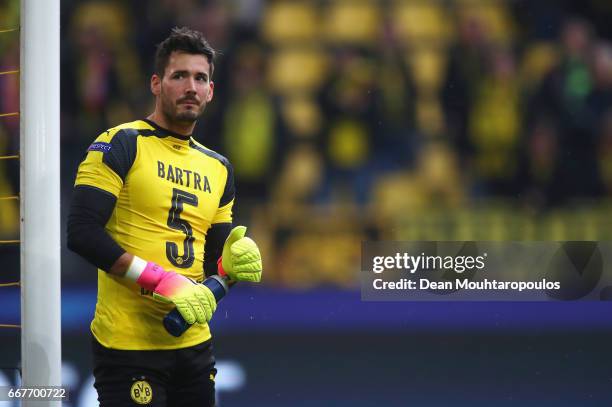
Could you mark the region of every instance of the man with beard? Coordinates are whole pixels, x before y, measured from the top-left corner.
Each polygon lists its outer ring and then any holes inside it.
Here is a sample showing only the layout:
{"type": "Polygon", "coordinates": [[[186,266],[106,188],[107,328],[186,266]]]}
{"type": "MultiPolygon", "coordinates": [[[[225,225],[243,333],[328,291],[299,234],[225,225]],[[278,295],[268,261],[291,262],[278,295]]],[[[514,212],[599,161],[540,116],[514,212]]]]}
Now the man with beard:
{"type": "Polygon", "coordinates": [[[154,112],[145,119],[119,125],[104,132],[90,146],[78,169],[68,222],[68,247],[98,267],[98,299],[92,324],[95,386],[101,406],[122,406],[144,404],[159,406],[211,406],[215,404],[214,385],[215,370],[208,324],[216,308],[216,299],[209,283],[213,280],[226,291],[226,281],[260,281],[262,268],[260,253],[255,243],[245,235],[246,228],[239,226],[232,228],[232,209],[235,193],[232,167],[226,158],[200,145],[191,136],[197,120],[213,97],[214,84],[212,80],[215,52],[201,33],[185,28],[175,28],[167,39],[158,45],[150,87],[156,99],[154,112]],[[174,307],[191,327],[179,337],[168,334],[161,321],[174,307]]]}

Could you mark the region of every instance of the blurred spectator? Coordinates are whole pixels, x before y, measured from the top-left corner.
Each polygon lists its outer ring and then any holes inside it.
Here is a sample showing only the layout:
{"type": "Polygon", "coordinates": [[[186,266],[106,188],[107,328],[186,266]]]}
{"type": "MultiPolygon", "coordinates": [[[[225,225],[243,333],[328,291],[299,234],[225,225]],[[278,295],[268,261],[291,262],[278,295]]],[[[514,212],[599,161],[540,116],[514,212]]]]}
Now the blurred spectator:
{"type": "Polygon", "coordinates": [[[470,161],[481,185],[482,191],[485,195],[509,195],[515,192],[515,181],[521,126],[521,98],[520,85],[517,78],[515,62],[513,54],[507,49],[492,50],[488,55],[487,72],[483,76],[473,95],[473,103],[468,115],[468,123],[469,141],[474,153],[469,154],[470,161]]]}
{"type": "Polygon", "coordinates": [[[395,170],[400,168],[413,166],[418,142],[415,132],[415,126],[416,116],[415,112],[416,94],[415,85],[410,75],[410,69],[402,58],[403,50],[396,31],[391,24],[387,22],[380,38],[377,51],[375,73],[376,78],[373,90],[379,122],[375,124],[375,133],[373,138],[372,161],[377,170],[395,170]]]}
{"type": "Polygon", "coordinates": [[[265,71],[265,57],[260,46],[256,44],[244,44],[237,52],[233,62],[233,66],[229,67],[231,72],[230,83],[224,85],[229,87],[228,91],[229,103],[225,106],[223,136],[223,147],[233,165],[237,182],[237,187],[242,197],[256,198],[260,201],[266,197],[273,170],[278,162],[276,144],[274,136],[276,121],[276,113],[270,96],[264,86],[263,76],[265,71]]]}
{"type": "Polygon", "coordinates": [[[612,44],[603,42],[596,45],[593,51],[591,68],[593,85],[589,94],[586,99],[587,110],[590,116],[589,120],[594,127],[593,131],[597,137],[607,119],[607,115],[612,107],[612,44]]]}
{"type": "Polygon", "coordinates": [[[589,96],[588,103],[593,112],[593,121],[597,138],[598,162],[603,185],[608,196],[612,195],[612,45],[608,43],[598,45],[595,49],[593,65],[593,74],[595,86],[593,91],[589,96]]]}
{"type": "Polygon", "coordinates": [[[541,116],[532,126],[526,138],[528,144],[524,148],[524,156],[518,180],[519,184],[523,186],[522,190],[524,203],[538,209],[550,206],[552,197],[560,195],[559,189],[563,188],[557,173],[559,166],[561,152],[559,142],[559,130],[555,122],[551,119],[541,116]]]}
{"type": "Polygon", "coordinates": [[[442,94],[444,113],[446,120],[446,128],[456,150],[462,159],[463,164],[473,148],[470,142],[468,134],[468,119],[478,88],[485,73],[487,64],[487,50],[492,46],[485,27],[480,20],[472,17],[464,17],[459,23],[457,41],[451,48],[449,52],[449,60],[444,88],[442,94]]]}
{"type": "Polygon", "coordinates": [[[321,197],[326,201],[333,199],[356,201],[361,204],[368,203],[370,188],[370,170],[368,166],[377,127],[380,122],[375,102],[375,69],[373,61],[357,49],[350,47],[342,47],[336,51],[334,67],[329,81],[323,88],[322,102],[327,125],[323,148],[326,153],[328,170],[321,197]]]}
{"type": "Polygon", "coordinates": [[[117,3],[91,1],[77,5],[72,18],[68,41],[71,51],[65,55],[61,73],[63,81],[62,96],[65,108],[70,113],[67,117],[75,121],[76,135],[83,138],[83,145],[94,139],[99,128],[107,128],[109,123],[124,122],[134,117],[134,110],[141,110],[142,93],[135,90],[141,87],[135,85],[143,82],[137,52],[127,41],[132,33],[127,30],[129,19],[124,8],[117,3]]]}
{"type": "Polygon", "coordinates": [[[598,197],[601,193],[600,181],[596,161],[596,140],[593,126],[593,112],[589,102],[589,95],[593,92],[594,86],[590,65],[594,31],[588,22],[578,19],[571,19],[564,24],[561,35],[562,54],[558,65],[545,77],[539,90],[530,104],[530,124],[537,123],[543,120],[551,120],[558,131],[558,143],[560,154],[556,163],[555,180],[559,186],[551,190],[547,202],[560,204],[572,198],[581,197],[598,197]]]}

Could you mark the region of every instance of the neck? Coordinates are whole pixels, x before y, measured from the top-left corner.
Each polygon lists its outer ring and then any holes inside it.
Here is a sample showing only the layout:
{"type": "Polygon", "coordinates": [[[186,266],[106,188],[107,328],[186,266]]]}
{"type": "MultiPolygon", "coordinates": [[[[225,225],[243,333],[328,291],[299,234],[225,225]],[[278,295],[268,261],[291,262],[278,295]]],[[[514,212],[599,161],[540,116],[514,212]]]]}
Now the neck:
{"type": "Polygon", "coordinates": [[[195,127],[195,122],[188,123],[186,122],[175,122],[167,119],[165,115],[157,110],[156,110],[146,118],[154,122],[161,127],[171,131],[182,135],[189,136],[192,134],[195,127]]]}

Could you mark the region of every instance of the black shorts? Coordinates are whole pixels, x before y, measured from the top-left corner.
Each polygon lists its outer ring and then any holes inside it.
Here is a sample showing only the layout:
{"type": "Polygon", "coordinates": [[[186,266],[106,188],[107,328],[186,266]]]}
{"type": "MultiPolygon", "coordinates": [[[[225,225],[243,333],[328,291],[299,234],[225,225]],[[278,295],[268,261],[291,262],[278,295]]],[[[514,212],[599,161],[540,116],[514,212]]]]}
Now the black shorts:
{"type": "Polygon", "coordinates": [[[215,405],[215,389],[214,380],[216,372],[211,340],[189,348],[171,350],[137,351],[108,349],[93,339],[93,370],[100,407],[115,407],[140,405],[155,406],[190,407],[206,407],[215,405]]]}

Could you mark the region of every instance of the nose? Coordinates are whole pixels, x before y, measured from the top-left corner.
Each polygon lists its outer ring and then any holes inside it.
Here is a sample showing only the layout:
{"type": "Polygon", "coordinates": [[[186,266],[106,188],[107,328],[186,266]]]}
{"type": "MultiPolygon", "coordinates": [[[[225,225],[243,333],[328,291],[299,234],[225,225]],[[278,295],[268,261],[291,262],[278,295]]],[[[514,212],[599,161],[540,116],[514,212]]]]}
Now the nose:
{"type": "Polygon", "coordinates": [[[187,94],[195,94],[196,92],[196,82],[194,78],[192,77],[190,77],[187,82],[185,92],[187,94]]]}

